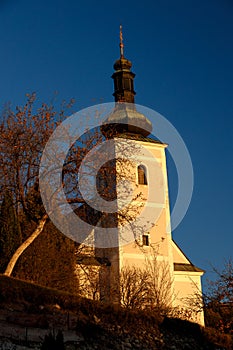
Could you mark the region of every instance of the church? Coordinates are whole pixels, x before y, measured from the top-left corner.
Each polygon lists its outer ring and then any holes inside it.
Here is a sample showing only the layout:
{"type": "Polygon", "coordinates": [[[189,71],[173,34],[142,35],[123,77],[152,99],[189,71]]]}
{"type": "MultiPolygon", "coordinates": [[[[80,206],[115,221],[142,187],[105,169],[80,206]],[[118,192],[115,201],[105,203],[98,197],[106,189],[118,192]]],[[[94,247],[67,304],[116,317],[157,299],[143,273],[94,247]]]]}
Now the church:
{"type": "Polygon", "coordinates": [[[100,195],[107,201],[117,200],[126,203],[117,213],[98,212],[87,205],[79,208],[78,215],[96,227],[89,234],[89,239],[98,240],[97,233],[97,227],[115,228],[116,238],[114,244],[95,244],[92,248],[85,240],[80,246],[77,255],[77,266],[76,273],[78,277],[80,292],[87,297],[112,303],[119,303],[126,306],[133,306],[141,303],[140,307],[168,307],[175,311],[175,316],[189,319],[204,326],[204,315],[201,306],[201,277],[204,271],[193,264],[173,239],[170,224],[169,192],[167,176],[166,153],[167,145],[151,137],[151,122],[146,116],[138,111],[135,104],[134,79],[135,75],[131,70],[132,64],[124,55],[122,33],[120,30],[120,57],[114,64],[114,72],[112,76],[114,83],[115,108],[103,124],[101,130],[107,140],[111,140],[116,155],[115,159],[107,163],[100,169],[96,183],[100,195]],[[150,217],[154,224],[149,227],[134,218],[143,214],[146,201],[150,217]],[[125,153],[134,153],[133,157],[126,163],[122,158],[119,149],[127,145],[125,153]],[[127,240],[124,229],[130,222],[133,235],[127,240]],[[133,190],[129,193],[130,183],[133,190]],[[153,202],[153,194],[157,195],[153,202]],[[131,196],[132,201],[126,200],[131,196]]]}

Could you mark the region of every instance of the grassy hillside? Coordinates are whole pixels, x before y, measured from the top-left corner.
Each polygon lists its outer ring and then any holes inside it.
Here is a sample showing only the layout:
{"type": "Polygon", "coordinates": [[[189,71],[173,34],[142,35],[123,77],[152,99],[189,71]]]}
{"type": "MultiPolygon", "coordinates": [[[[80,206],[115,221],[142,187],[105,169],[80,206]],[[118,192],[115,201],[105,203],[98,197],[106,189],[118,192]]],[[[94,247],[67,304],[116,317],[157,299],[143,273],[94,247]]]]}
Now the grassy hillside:
{"type": "Polygon", "coordinates": [[[80,304],[81,300],[86,300],[79,297],[68,293],[47,287],[41,286],[28,281],[24,281],[14,278],[5,276],[0,274],[0,303],[5,302],[12,302],[31,303],[35,305],[52,304],[58,304],[63,307],[69,309],[74,307],[80,304]]]}
{"type": "Polygon", "coordinates": [[[148,350],[165,349],[172,349],[176,350],[187,349],[197,350],[218,349],[225,349],[230,350],[232,347],[231,337],[218,333],[214,330],[201,328],[199,325],[189,322],[176,319],[164,318],[151,311],[132,311],[98,303],[75,295],[16,279],[0,275],[0,313],[7,313],[10,309],[10,316],[6,316],[8,321],[25,326],[63,329],[67,329],[67,314],[70,318],[68,327],[78,332],[84,339],[84,343],[79,345],[79,350],[84,349],[87,344],[91,350],[93,342],[93,349],[119,349],[116,344],[125,344],[123,348],[143,349],[148,350]]]}

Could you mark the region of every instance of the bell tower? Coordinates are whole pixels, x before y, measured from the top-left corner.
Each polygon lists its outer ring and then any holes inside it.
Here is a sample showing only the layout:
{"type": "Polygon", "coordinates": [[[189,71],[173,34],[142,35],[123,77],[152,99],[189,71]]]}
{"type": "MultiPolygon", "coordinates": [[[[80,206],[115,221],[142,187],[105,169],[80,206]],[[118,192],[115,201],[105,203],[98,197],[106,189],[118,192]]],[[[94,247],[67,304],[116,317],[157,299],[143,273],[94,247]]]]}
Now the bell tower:
{"type": "MultiPolygon", "coordinates": [[[[122,277],[124,272],[137,271],[144,271],[150,278],[150,290],[146,298],[148,298],[146,306],[154,308],[164,305],[182,310],[186,308],[185,300],[191,296],[194,298],[199,292],[201,296],[201,277],[204,271],[194,266],[172,239],[170,223],[170,215],[169,192],[167,175],[166,152],[167,144],[161,142],[150,136],[152,132],[152,124],[146,115],[138,111],[135,102],[134,79],[135,75],[131,70],[132,64],[124,55],[122,27],[120,25],[120,57],[114,64],[114,71],[113,76],[115,105],[101,126],[101,131],[107,140],[111,140],[115,157],[100,170],[98,181],[99,194],[108,201],[116,200],[119,209],[115,212],[100,212],[94,215],[94,211],[87,213],[88,220],[96,218],[96,226],[91,234],[94,238],[94,242],[98,242],[98,227],[104,227],[107,233],[99,238],[107,243],[118,242],[114,245],[96,245],[92,256],[85,255],[80,265],[88,271],[92,265],[96,272],[95,276],[99,290],[99,298],[104,301],[114,303],[122,303],[122,277]],[[131,228],[131,236],[124,235],[124,230],[127,225],[131,228]],[[115,234],[114,239],[110,236],[110,232],[113,227],[115,234]],[[145,225],[145,220],[152,223],[152,225],[145,225]],[[143,215],[145,207],[147,211],[144,218],[143,215]],[[130,198],[131,201],[125,201],[125,197],[130,198]],[[130,187],[133,195],[130,197],[130,187]],[[143,220],[137,220],[141,216],[143,220]]],[[[190,319],[204,326],[204,319],[203,312],[196,313],[192,309],[190,319]]],[[[140,283],[140,275],[139,278],[131,288],[131,293],[140,283]]],[[[93,283],[93,274],[90,275],[90,287],[93,283]]]]}

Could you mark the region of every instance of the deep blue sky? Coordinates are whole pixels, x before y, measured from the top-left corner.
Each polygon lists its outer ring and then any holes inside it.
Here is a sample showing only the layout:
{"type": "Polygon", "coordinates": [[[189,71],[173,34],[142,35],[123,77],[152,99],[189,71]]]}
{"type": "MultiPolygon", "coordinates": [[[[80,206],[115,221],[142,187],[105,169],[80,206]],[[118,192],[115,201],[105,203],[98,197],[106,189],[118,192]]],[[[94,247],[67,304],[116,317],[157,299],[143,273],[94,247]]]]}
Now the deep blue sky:
{"type": "MultiPolygon", "coordinates": [[[[136,74],[135,85],[137,103],[154,109],[171,121],[183,138],[189,150],[194,167],[195,185],[192,202],[185,218],[174,233],[174,238],[194,263],[207,270],[207,277],[211,277],[209,263],[222,267],[224,260],[232,256],[233,240],[233,212],[232,208],[233,188],[232,184],[233,172],[233,10],[232,0],[148,0],[140,1],[48,0],[33,1],[25,0],[0,0],[0,107],[10,100],[13,105],[25,103],[25,94],[35,91],[41,102],[50,100],[53,96],[54,92],[58,91],[57,101],[74,97],[76,101],[75,111],[99,102],[112,102],[113,83],[110,76],[113,72],[112,64],[119,56],[118,40],[119,24],[122,23],[125,47],[125,56],[133,62],[133,70],[136,74]]],[[[172,204],[176,189],[171,188],[172,204]]]]}

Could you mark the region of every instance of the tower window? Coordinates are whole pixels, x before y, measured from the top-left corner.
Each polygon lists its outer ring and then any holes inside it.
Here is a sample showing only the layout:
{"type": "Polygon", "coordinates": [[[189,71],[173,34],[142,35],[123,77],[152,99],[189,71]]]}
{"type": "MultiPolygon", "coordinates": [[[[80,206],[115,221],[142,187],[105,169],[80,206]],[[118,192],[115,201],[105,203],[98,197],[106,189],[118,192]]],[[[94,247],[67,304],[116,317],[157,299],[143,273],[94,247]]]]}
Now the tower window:
{"type": "Polygon", "coordinates": [[[131,83],[130,79],[126,78],[123,83],[124,87],[123,85],[124,89],[129,90],[130,90],[131,86],[130,81],[131,83]]]}
{"type": "Polygon", "coordinates": [[[145,234],[142,236],[142,240],[143,246],[149,246],[149,235],[145,234]]]}
{"type": "Polygon", "coordinates": [[[145,166],[141,165],[139,165],[137,169],[138,180],[138,184],[145,185],[147,185],[147,177],[146,170],[145,166]]]}

